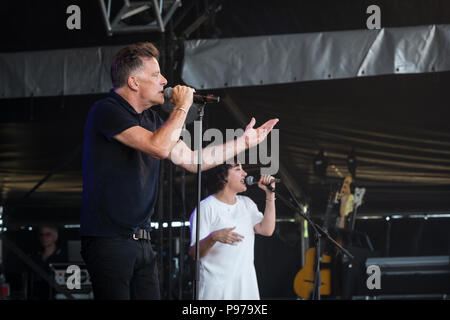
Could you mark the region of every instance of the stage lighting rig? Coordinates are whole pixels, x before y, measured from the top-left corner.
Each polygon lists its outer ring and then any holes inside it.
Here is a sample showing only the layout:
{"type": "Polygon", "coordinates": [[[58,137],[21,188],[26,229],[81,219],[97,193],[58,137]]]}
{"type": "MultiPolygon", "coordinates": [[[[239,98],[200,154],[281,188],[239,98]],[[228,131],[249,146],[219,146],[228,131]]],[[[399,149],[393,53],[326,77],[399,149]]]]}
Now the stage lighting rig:
{"type": "Polygon", "coordinates": [[[112,0],[99,0],[102,14],[107,32],[109,36],[117,34],[147,32],[165,32],[165,28],[168,22],[172,17],[177,8],[181,6],[181,0],[163,0],[141,1],[136,1],[124,0],[122,6],[114,17],[112,17],[112,0]]]}

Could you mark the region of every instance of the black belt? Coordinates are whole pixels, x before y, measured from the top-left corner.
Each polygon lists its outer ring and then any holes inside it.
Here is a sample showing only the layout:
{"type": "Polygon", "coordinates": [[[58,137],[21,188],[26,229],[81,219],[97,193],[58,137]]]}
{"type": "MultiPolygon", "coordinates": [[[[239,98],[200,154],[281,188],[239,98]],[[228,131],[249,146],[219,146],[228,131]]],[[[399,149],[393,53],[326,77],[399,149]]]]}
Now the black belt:
{"type": "Polygon", "coordinates": [[[150,234],[151,233],[145,230],[141,229],[137,232],[131,235],[134,240],[144,239],[145,240],[149,240],[151,239],[150,234]]]}

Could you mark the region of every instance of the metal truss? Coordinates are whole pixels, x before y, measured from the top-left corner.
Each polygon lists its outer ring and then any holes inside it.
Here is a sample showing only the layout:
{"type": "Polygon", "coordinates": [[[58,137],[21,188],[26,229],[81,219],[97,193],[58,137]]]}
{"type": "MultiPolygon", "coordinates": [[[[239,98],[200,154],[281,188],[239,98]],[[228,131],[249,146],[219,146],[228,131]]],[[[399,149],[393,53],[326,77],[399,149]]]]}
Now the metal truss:
{"type": "Polygon", "coordinates": [[[116,17],[111,17],[111,10],[112,0],[99,0],[100,5],[108,36],[119,34],[145,32],[165,32],[165,27],[175,12],[177,8],[181,6],[181,0],[163,0],[141,1],[137,1],[123,0],[123,6],[115,16],[116,17]],[[148,17],[150,11],[153,11],[154,18],[149,22],[142,24],[135,24],[131,25],[126,23],[131,19],[135,18],[139,15],[147,14],[148,17]]]}

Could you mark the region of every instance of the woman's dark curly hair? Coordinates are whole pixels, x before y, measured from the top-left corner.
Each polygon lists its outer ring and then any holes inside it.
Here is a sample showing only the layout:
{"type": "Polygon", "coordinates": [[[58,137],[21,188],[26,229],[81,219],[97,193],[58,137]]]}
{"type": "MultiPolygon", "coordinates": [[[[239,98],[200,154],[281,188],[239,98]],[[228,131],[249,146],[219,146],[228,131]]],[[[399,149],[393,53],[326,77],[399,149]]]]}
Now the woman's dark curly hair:
{"type": "Polygon", "coordinates": [[[222,190],[227,182],[228,170],[239,165],[240,164],[236,161],[229,164],[225,163],[215,167],[208,170],[203,173],[204,180],[209,194],[214,194],[222,190]]]}

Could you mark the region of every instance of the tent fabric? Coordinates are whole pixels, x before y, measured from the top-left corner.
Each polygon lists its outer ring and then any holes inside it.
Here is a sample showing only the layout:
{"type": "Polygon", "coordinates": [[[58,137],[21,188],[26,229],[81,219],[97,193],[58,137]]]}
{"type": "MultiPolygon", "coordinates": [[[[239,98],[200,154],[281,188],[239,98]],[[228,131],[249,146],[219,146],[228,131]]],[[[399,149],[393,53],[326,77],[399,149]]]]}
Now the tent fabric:
{"type": "MultiPolygon", "coordinates": [[[[450,70],[450,24],[373,30],[358,30],[219,39],[185,41],[184,63],[181,78],[189,85],[198,89],[203,89],[299,82],[304,81],[360,77],[377,75],[434,72],[450,70]]],[[[122,47],[118,46],[108,46],[55,50],[8,53],[0,53],[0,83],[6,84],[0,87],[0,98],[38,97],[105,93],[111,88],[109,69],[113,56],[122,47]]]]}
{"type": "Polygon", "coordinates": [[[0,76],[0,94],[0,98],[39,97],[104,93],[109,91],[111,87],[110,72],[110,66],[115,53],[121,48],[119,45],[109,47],[96,47],[41,51],[9,53],[0,53],[0,76]]]}
{"type": "Polygon", "coordinates": [[[221,39],[191,40],[185,42],[184,63],[182,73],[182,77],[185,82],[196,89],[214,89],[228,87],[251,86],[316,80],[348,78],[392,74],[420,73],[450,70],[450,24],[397,28],[385,28],[377,30],[358,30],[265,36],[221,39]]]}
{"type": "MultiPolygon", "coordinates": [[[[320,81],[216,90],[218,95],[224,95],[224,105],[230,98],[248,118],[256,114],[257,125],[273,117],[281,119],[276,127],[279,131],[280,162],[285,166],[290,175],[303,189],[305,196],[311,198],[316,214],[322,213],[327,200],[330,184],[342,184],[345,176],[350,175],[346,159],[353,148],[357,161],[355,185],[367,189],[363,205],[359,208],[362,214],[383,215],[399,212],[407,213],[447,212],[450,208],[450,133],[447,85],[450,79],[450,72],[434,74],[395,75],[325,81],[320,81]],[[313,170],[313,160],[322,148],[330,162],[327,171],[327,179],[324,186],[313,170]]],[[[208,109],[215,125],[219,124],[225,128],[236,124],[224,122],[226,110],[208,109]]]]}
{"type": "MultiPolygon", "coordinates": [[[[357,159],[356,184],[367,189],[364,201],[359,211],[362,215],[374,214],[450,212],[450,111],[448,107],[450,72],[437,73],[381,76],[334,80],[315,81],[241,88],[231,88],[209,91],[221,97],[221,103],[206,107],[204,128],[216,128],[224,132],[229,128],[245,128],[232,115],[226,103],[231,99],[246,118],[245,123],[254,115],[257,127],[270,118],[278,117],[280,161],[290,176],[302,189],[305,199],[310,198],[314,214],[321,215],[329,193],[314,173],[312,165],[315,155],[323,148],[332,165],[328,167],[328,183],[339,184],[348,173],[346,159],[353,147],[357,159]]],[[[30,204],[45,203],[79,205],[81,193],[81,155],[70,156],[82,141],[85,118],[90,107],[100,96],[73,96],[62,101],[59,97],[1,101],[1,124],[0,173],[3,199],[9,203],[16,201],[24,202],[23,196],[51,171],[59,170],[25,201],[30,204]]],[[[196,188],[187,187],[186,199],[195,199],[196,188]]],[[[293,214],[280,209],[280,216],[293,214]]],[[[255,198],[261,195],[256,187],[255,198]]],[[[249,175],[257,175],[256,171],[249,171],[249,175]]]]}

